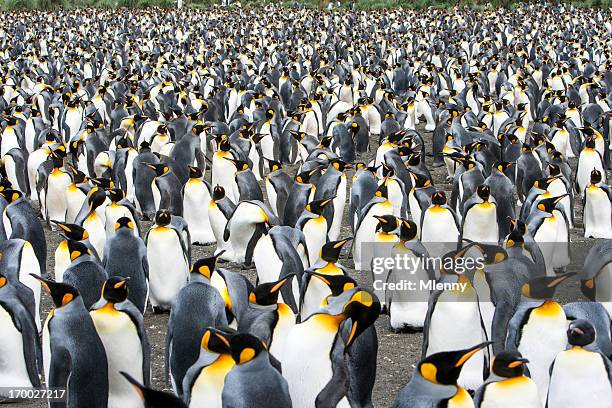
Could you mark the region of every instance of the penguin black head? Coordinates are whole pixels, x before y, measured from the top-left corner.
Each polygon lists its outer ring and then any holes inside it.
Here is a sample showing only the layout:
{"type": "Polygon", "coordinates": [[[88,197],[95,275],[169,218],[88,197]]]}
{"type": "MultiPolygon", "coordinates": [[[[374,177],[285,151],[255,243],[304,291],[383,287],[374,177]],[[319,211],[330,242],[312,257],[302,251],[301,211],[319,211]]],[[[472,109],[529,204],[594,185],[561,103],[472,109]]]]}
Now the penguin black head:
{"type": "Polygon", "coordinates": [[[451,351],[447,351],[433,354],[424,359],[418,365],[419,374],[428,381],[435,384],[450,385],[456,385],[462,369],[463,365],[474,355],[492,343],[490,342],[484,342],[473,347],[461,350],[451,351]]]}
{"type": "Polygon", "coordinates": [[[23,193],[22,192],[18,190],[9,189],[5,189],[0,191],[0,196],[2,196],[8,203],[12,203],[23,197],[23,193]]]}
{"type": "Polygon", "coordinates": [[[3,191],[8,189],[12,189],[12,185],[9,179],[3,176],[3,177],[0,178],[0,191],[3,191]]]}
{"type": "Polygon", "coordinates": [[[53,220],[49,221],[53,223],[61,230],[60,232],[63,237],[68,240],[80,241],[85,240],[89,238],[89,234],[87,230],[81,226],[76,224],[65,223],[53,220]]]}
{"type": "Polygon", "coordinates": [[[561,170],[559,165],[555,163],[548,163],[548,169],[550,176],[554,177],[561,176],[561,170]]]}
{"type": "Polygon", "coordinates": [[[596,169],[594,169],[591,171],[590,178],[590,183],[593,185],[595,185],[601,182],[602,180],[602,175],[600,171],[596,169]]]}
{"type": "Polygon", "coordinates": [[[109,178],[100,177],[98,178],[94,178],[90,179],[90,180],[93,185],[105,190],[109,189],[114,187],[114,182],[109,178]]]}
{"type": "Polygon", "coordinates": [[[335,158],[331,160],[330,159],[329,165],[330,165],[337,170],[342,172],[346,170],[351,168],[351,164],[343,161],[341,159],[335,158]]]}
{"type": "Polygon", "coordinates": [[[515,219],[508,217],[508,219],[512,227],[512,230],[515,230],[519,232],[521,236],[523,236],[527,233],[528,229],[527,225],[526,224],[523,220],[519,219],[515,219]]]}
{"type": "Polygon", "coordinates": [[[166,226],[170,224],[171,220],[171,214],[169,211],[165,210],[158,210],[155,216],[155,224],[158,226],[166,226]]]}
{"type": "Polygon", "coordinates": [[[213,189],[212,199],[215,201],[218,201],[224,198],[225,196],[225,191],[223,187],[219,185],[216,185],[213,189]]]}
{"type": "Polygon", "coordinates": [[[378,221],[376,228],[376,232],[381,231],[388,234],[395,233],[399,232],[398,228],[400,224],[400,219],[392,215],[388,215],[378,216],[374,216],[378,221]]]}
{"type": "Polygon", "coordinates": [[[353,140],[358,132],[359,132],[360,128],[359,124],[356,122],[352,122],[350,126],[349,125],[349,130],[351,133],[353,138],[353,140]]]}
{"type": "Polygon", "coordinates": [[[396,176],[395,175],[395,170],[391,167],[390,167],[385,163],[383,161],[382,166],[382,174],[384,178],[388,178],[396,176]]]}
{"type": "Polygon", "coordinates": [[[492,372],[499,377],[508,378],[518,377],[523,375],[525,370],[525,364],[529,362],[527,359],[523,358],[519,351],[508,351],[504,350],[494,356],[492,363],[492,372]]]}
{"type": "Polygon", "coordinates": [[[230,342],[230,348],[232,357],[237,365],[241,365],[249,362],[259,355],[265,348],[262,342],[256,337],[250,334],[244,333],[239,333],[231,337],[230,342]]]}
{"type": "Polygon", "coordinates": [[[539,179],[534,182],[534,187],[538,188],[542,190],[547,190],[550,184],[555,178],[551,177],[544,177],[539,179]]]}
{"type": "Polygon", "coordinates": [[[95,187],[92,189],[88,198],[89,211],[91,212],[103,204],[106,199],[106,193],[102,189],[95,187]]]}
{"type": "Polygon", "coordinates": [[[116,203],[122,200],[125,196],[123,190],[119,189],[112,188],[107,191],[108,192],[108,196],[111,201],[111,202],[116,203]]]}
{"type": "Polygon", "coordinates": [[[490,196],[490,188],[488,185],[482,184],[484,185],[479,185],[477,188],[477,194],[482,200],[486,202],[489,200],[490,196]]]}
{"type": "Polygon", "coordinates": [[[375,294],[365,289],[360,289],[354,291],[350,299],[343,305],[343,313],[346,319],[342,329],[344,342],[347,349],[351,346],[361,333],[374,323],[379,316],[381,309],[381,305],[379,300],[375,294]]]}
{"type": "Polygon", "coordinates": [[[129,277],[125,278],[120,276],[111,276],[104,284],[102,290],[102,297],[109,303],[115,304],[116,303],[120,303],[126,300],[128,296],[128,285],[129,277]]]}
{"type": "Polygon", "coordinates": [[[378,197],[388,198],[388,190],[386,185],[384,184],[386,183],[381,183],[383,184],[380,184],[375,192],[375,196],[378,197]]]}
{"type": "Polygon", "coordinates": [[[228,331],[222,330],[217,329],[212,327],[208,327],[204,332],[201,339],[201,347],[208,351],[215,353],[222,354],[230,354],[230,338],[237,333],[228,328],[228,331]]]}
{"type": "Polygon", "coordinates": [[[215,271],[218,259],[225,251],[224,249],[218,253],[210,257],[203,258],[196,261],[191,268],[191,274],[196,272],[210,280],[213,272],[215,271]]]}
{"type": "Polygon", "coordinates": [[[523,236],[518,229],[513,229],[508,236],[506,240],[505,244],[507,248],[518,247],[523,247],[524,245],[524,240],[523,236]]]}
{"type": "Polygon", "coordinates": [[[552,197],[540,200],[538,204],[537,203],[537,208],[541,211],[548,213],[552,213],[556,206],[564,197],[568,196],[568,194],[563,194],[563,195],[556,197],[552,197]]]}
{"type": "Polygon", "coordinates": [[[399,227],[399,231],[398,236],[401,242],[406,242],[414,240],[417,236],[418,232],[418,228],[415,222],[411,221],[413,220],[402,219],[399,227]]]}
{"type": "Polygon", "coordinates": [[[343,274],[337,275],[329,275],[323,274],[313,271],[305,271],[305,273],[310,274],[314,278],[318,279],[328,286],[331,292],[331,296],[334,297],[341,295],[344,292],[352,289],[357,287],[357,284],[355,280],[348,276],[343,274]]]}
{"type": "Polygon", "coordinates": [[[305,171],[296,175],[295,180],[296,182],[304,184],[308,184],[310,180],[311,177],[314,173],[310,171],[305,171]]]}
{"type": "Polygon", "coordinates": [[[229,140],[225,134],[223,134],[217,136],[217,140],[218,148],[220,151],[224,151],[226,152],[230,151],[231,146],[229,140]]]}
{"type": "Polygon", "coordinates": [[[497,245],[494,245],[478,243],[476,245],[482,253],[484,262],[488,265],[500,263],[508,259],[508,255],[506,251],[501,247],[497,245]]]}
{"type": "Polygon", "coordinates": [[[503,173],[504,173],[515,163],[500,161],[502,162],[498,162],[495,166],[497,170],[503,173]]]}
{"type": "Polygon", "coordinates": [[[68,243],[68,249],[70,256],[71,261],[74,261],[80,257],[91,253],[89,249],[86,245],[79,241],[73,240],[68,240],[67,245],[68,243]]]}
{"type": "Polygon", "coordinates": [[[194,179],[200,179],[203,177],[203,173],[202,170],[196,167],[190,166],[188,166],[189,170],[189,178],[194,179]]]}
{"type": "Polygon", "coordinates": [[[161,163],[145,163],[145,167],[146,166],[151,169],[155,172],[156,177],[159,177],[165,174],[169,171],[169,168],[167,164],[161,163]]]}
{"type": "Polygon", "coordinates": [[[570,273],[560,274],[556,276],[542,276],[531,279],[531,280],[523,285],[521,289],[523,295],[529,298],[536,299],[551,299],[554,295],[557,286],[569,278],[575,275],[575,271],[570,273]]]}
{"type": "Polygon", "coordinates": [[[568,343],[573,346],[577,346],[582,347],[586,346],[594,342],[596,337],[596,332],[593,326],[588,320],[578,319],[571,322],[567,331],[568,343]]]}
{"type": "Polygon", "coordinates": [[[585,148],[591,149],[595,149],[595,138],[591,137],[587,137],[585,141],[585,148]]]}
{"type": "Polygon", "coordinates": [[[70,169],[70,174],[72,178],[72,182],[76,185],[84,183],[88,181],[89,180],[85,173],[71,166],[70,169]]]}
{"type": "Polygon", "coordinates": [[[230,161],[236,168],[238,172],[245,171],[250,169],[249,164],[245,161],[228,158],[223,158],[226,160],[230,161]]]}
{"type": "Polygon", "coordinates": [[[55,282],[54,280],[46,279],[34,274],[29,274],[33,277],[38,280],[45,289],[51,296],[53,301],[56,308],[61,308],[59,307],[65,306],[70,303],[75,299],[80,296],[78,290],[74,287],[68,284],[55,282]]]}
{"type": "Polygon", "coordinates": [[[187,408],[183,401],[174,395],[166,392],[158,391],[148,388],[141,384],[127,373],[121,371],[120,373],[133,387],[136,392],[144,403],[145,408],[187,408]]]}
{"type": "Polygon", "coordinates": [[[432,196],[432,204],[438,206],[446,205],[447,201],[446,195],[444,191],[436,191],[432,196]]]}
{"type": "MultiPolygon", "coordinates": [[[[195,124],[192,129],[192,133],[197,136],[201,135],[207,129],[205,125],[199,124],[195,124]]],[[[197,112],[196,114],[196,120],[197,118],[197,112]]]]}
{"type": "Polygon", "coordinates": [[[330,146],[332,141],[332,138],[328,136],[324,136],[320,141],[320,142],[317,147],[321,149],[329,149],[330,146]]]}
{"type": "Polygon", "coordinates": [[[289,132],[291,136],[299,142],[300,141],[306,137],[308,135],[304,132],[299,132],[291,130],[289,132]]]}
{"type": "Polygon", "coordinates": [[[323,210],[328,204],[332,202],[335,197],[336,196],[320,200],[316,200],[311,202],[306,205],[306,210],[311,212],[317,215],[321,215],[323,211],[323,210]]]}
{"type": "Polygon", "coordinates": [[[119,229],[126,228],[134,231],[135,227],[133,220],[128,217],[120,217],[115,223],[114,227],[117,232],[119,229]]]}
{"type": "Polygon", "coordinates": [[[271,159],[264,158],[268,163],[268,165],[271,173],[278,170],[281,170],[282,166],[283,165],[279,162],[271,159]]]}
{"type": "Polygon", "coordinates": [[[277,304],[278,300],[278,295],[281,288],[296,275],[292,273],[285,276],[281,279],[275,282],[262,283],[255,287],[249,295],[249,302],[264,306],[277,304]]]}
{"type": "Polygon", "coordinates": [[[346,238],[346,239],[335,241],[331,241],[324,244],[321,250],[321,257],[324,261],[332,263],[336,263],[340,256],[341,251],[344,245],[353,238],[346,238]]]}
{"type": "Polygon", "coordinates": [[[138,151],[141,152],[145,152],[150,151],[150,145],[147,141],[143,141],[139,144],[139,148],[138,151]]]}

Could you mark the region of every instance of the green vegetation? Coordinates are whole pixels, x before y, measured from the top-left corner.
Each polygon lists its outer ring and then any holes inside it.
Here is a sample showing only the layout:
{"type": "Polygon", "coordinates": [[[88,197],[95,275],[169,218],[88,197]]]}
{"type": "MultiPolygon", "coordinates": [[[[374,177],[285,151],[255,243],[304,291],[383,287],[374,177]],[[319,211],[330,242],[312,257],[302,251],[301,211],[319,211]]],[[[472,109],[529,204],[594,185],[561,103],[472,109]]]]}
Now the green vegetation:
{"type": "MultiPolygon", "coordinates": [[[[7,10],[30,9],[87,8],[85,7],[110,8],[130,7],[135,8],[152,7],[171,8],[176,6],[176,0],[0,0],[0,9],[7,10]]],[[[388,9],[401,7],[406,8],[422,9],[430,7],[445,8],[457,6],[466,6],[478,9],[485,9],[489,7],[511,7],[518,2],[514,0],[354,0],[358,9],[388,9]]],[[[580,7],[591,7],[612,8],[612,0],[569,0],[564,2],[580,7]]],[[[220,3],[220,0],[184,0],[184,4],[188,7],[205,7],[220,3]]],[[[324,7],[331,0],[297,0],[298,3],[310,8],[324,7]]],[[[255,7],[278,2],[270,0],[242,0],[242,5],[248,7],[255,7]]],[[[348,8],[351,4],[351,0],[341,0],[341,7],[348,8]]],[[[290,6],[294,0],[282,0],[285,5],[290,6]]]]}

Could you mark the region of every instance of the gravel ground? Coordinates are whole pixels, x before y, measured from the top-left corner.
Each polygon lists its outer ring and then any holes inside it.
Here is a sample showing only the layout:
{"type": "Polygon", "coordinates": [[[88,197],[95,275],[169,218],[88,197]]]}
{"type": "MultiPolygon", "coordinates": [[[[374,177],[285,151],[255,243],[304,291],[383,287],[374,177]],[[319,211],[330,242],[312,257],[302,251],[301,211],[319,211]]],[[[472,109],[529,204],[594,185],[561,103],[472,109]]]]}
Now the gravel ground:
{"type": "MultiPolygon", "coordinates": [[[[378,358],[375,388],[373,392],[373,402],[375,407],[391,407],[398,392],[409,380],[420,357],[421,352],[422,334],[395,334],[390,330],[387,316],[381,316],[376,323],[379,341],[378,358]]],[[[145,317],[145,323],[152,349],[152,382],[155,389],[171,390],[165,381],[164,368],[164,344],[168,315],[156,315],[148,311],[145,317]]],[[[582,205],[578,203],[576,207],[576,227],[571,231],[572,251],[572,264],[568,267],[568,271],[580,271],[582,262],[592,242],[583,237],[582,220],[582,205]]],[[[446,190],[449,198],[452,187],[446,180],[446,171],[444,167],[435,169],[431,167],[432,158],[428,156],[426,162],[432,174],[436,188],[446,190]]],[[[579,289],[577,282],[573,281],[564,284],[558,291],[557,298],[563,303],[576,300],[579,289]]],[[[47,264],[48,271],[53,271],[54,263],[54,252],[60,240],[59,234],[46,229],[48,247],[47,264]]],[[[352,262],[344,257],[340,262],[349,269],[350,273],[359,283],[366,284],[368,279],[365,273],[352,269],[352,262]]],[[[215,248],[211,246],[194,246],[192,252],[193,261],[211,254],[215,248]]],[[[242,270],[239,265],[225,263],[220,266],[245,274],[253,283],[257,274],[254,269],[242,270]]],[[[12,404],[11,407],[35,408],[48,406],[44,400],[12,404]]],[[[363,155],[359,160],[367,161],[374,157],[379,138],[372,137],[370,145],[374,151],[363,155]]],[[[51,299],[43,292],[41,316],[46,316],[51,307],[51,299]]],[[[341,237],[352,236],[345,213],[345,220],[341,237]]],[[[427,152],[431,152],[431,134],[426,134],[420,128],[426,142],[427,152]]],[[[284,169],[292,176],[295,172],[295,166],[288,166],[284,169]]],[[[143,223],[143,230],[147,231],[151,223],[143,223]]],[[[576,160],[570,163],[575,171],[576,160]]],[[[352,172],[346,177],[350,184],[352,172]]]]}

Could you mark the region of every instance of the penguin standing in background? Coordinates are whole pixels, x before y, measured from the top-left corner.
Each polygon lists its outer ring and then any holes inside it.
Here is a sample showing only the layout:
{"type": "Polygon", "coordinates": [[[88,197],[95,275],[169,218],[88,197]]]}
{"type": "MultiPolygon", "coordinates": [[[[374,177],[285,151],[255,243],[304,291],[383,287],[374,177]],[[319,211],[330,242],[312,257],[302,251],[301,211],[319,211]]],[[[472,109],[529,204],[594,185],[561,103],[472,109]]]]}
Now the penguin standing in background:
{"type": "Polygon", "coordinates": [[[231,356],[230,341],[231,336],[236,334],[211,327],[208,327],[204,332],[201,338],[200,345],[200,353],[195,363],[189,368],[184,377],[182,388],[183,400],[192,408],[203,407],[222,408],[222,394],[226,377],[230,370],[234,367],[235,363],[231,356]]]}
{"type": "Polygon", "coordinates": [[[152,182],[151,189],[155,205],[155,211],[164,210],[168,210],[171,214],[181,216],[183,210],[182,205],[181,184],[177,176],[172,172],[167,164],[163,163],[146,163],[145,165],[155,171],[155,177],[152,182]]]}
{"type": "Polygon", "coordinates": [[[241,201],[236,207],[226,225],[223,235],[223,239],[230,242],[233,257],[232,261],[246,265],[251,265],[253,252],[258,240],[269,226],[278,224],[278,221],[266,204],[260,201],[252,200],[254,201],[241,201]]]}
{"type": "MultiPolygon", "coordinates": [[[[402,220],[397,235],[399,240],[392,248],[390,256],[394,258],[399,255],[408,262],[408,257],[415,259],[414,263],[409,265],[418,265],[407,269],[395,268],[390,271],[386,279],[386,283],[394,283],[409,280],[416,282],[424,282],[435,279],[435,273],[429,265],[418,264],[417,259],[428,259],[427,250],[418,240],[418,229],[415,223],[409,220],[402,220]]],[[[392,290],[387,290],[385,302],[389,313],[389,324],[394,332],[404,332],[413,333],[423,329],[428,307],[428,297],[417,291],[417,298],[412,298],[410,291],[392,290]]]]}
{"type": "Polygon", "coordinates": [[[395,408],[427,408],[439,406],[456,407],[473,407],[474,403],[469,393],[457,382],[463,367],[472,357],[487,347],[490,343],[486,342],[465,349],[441,352],[428,356],[420,361],[410,381],[399,393],[393,406],[395,408]]]}
{"type": "Polygon", "coordinates": [[[74,169],[71,173],[72,177],[72,181],[66,189],[65,193],[66,205],[67,207],[65,219],[67,223],[74,223],[78,214],[84,203],[87,199],[88,187],[86,184],[88,179],[84,173],[78,170],[74,169]]]}
{"type": "Polygon", "coordinates": [[[314,198],[316,200],[322,200],[330,197],[334,197],[331,205],[324,210],[324,214],[327,221],[327,228],[329,232],[329,240],[337,240],[340,233],[347,195],[347,183],[345,171],[350,168],[350,164],[338,159],[331,159],[327,168],[316,183],[316,188],[314,198]]]}
{"type": "Polygon", "coordinates": [[[332,406],[349,407],[351,383],[357,378],[347,376],[347,363],[345,355],[355,343],[357,339],[380,315],[380,303],[371,292],[358,288],[352,288],[335,297],[328,298],[328,304],[322,307],[314,314],[292,328],[287,338],[282,360],[283,375],[287,380],[293,408],[308,408],[314,406],[317,401],[327,401],[332,406]],[[304,372],[312,373],[308,377],[304,377],[304,372]],[[304,355],[311,356],[305,360],[304,355]]]}
{"type": "Polygon", "coordinates": [[[372,167],[368,167],[363,163],[356,163],[356,171],[352,181],[350,193],[349,206],[349,223],[354,232],[355,226],[355,219],[358,219],[358,215],[361,210],[369,201],[374,195],[378,187],[376,179],[376,169],[372,167]]]}
{"type": "Polygon", "coordinates": [[[237,159],[230,150],[231,149],[229,140],[226,135],[221,135],[217,137],[218,150],[213,154],[211,171],[212,173],[212,177],[211,184],[214,186],[219,185],[225,189],[227,195],[232,201],[237,203],[239,198],[231,188],[231,186],[235,183],[234,176],[236,169],[230,159],[237,159]]]}
{"type": "Polygon", "coordinates": [[[89,241],[89,235],[86,229],[78,225],[63,223],[52,221],[60,230],[60,235],[63,239],[58,245],[54,254],[55,266],[54,276],[56,282],[62,282],[64,271],[68,268],[72,261],[70,257],[70,252],[68,246],[68,241],[77,241],[81,242],[99,259],[98,255],[93,246],[89,241]]]}
{"type": "Polygon", "coordinates": [[[67,283],[60,283],[36,277],[44,288],[48,291],[53,301],[54,307],[50,312],[45,323],[42,334],[43,359],[46,384],[49,388],[66,388],[67,403],[50,403],[51,407],[81,408],[85,406],[95,408],[108,408],[108,390],[109,392],[107,361],[104,346],[97,333],[92,320],[77,289],[67,283]]]}
{"type": "Polygon", "coordinates": [[[147,248],[147,257],[149,268],[150,300],[154,313],[169,311],[179,292],[187,283],[189,271],[189,265],[187,249],[179,231],[171,225],[171,215],[168,211],[162,210],[155,215],[155,222],[146,235],[144,241],[147,248]]]}
{"type": "Polygon", "coordinates": [[[132,220],[127,217],[120,217],[115,224],[115,234],[107,242],[103,256],[102,263],[109,277],[118,276],[124,277],[130,279],[129,283],[128,300],[137,307],[141,314],[145,313],[149,290],[149,266],[147,258],[147,249],[143,241],[140,237],[133,234],[133,229],[132,220]]]}
{"type": "Polygon", "coordinates": [[[590,184],[585,190],[583,198],[583,210],[584,236],[587,238],[603,238],[612,239],[612,187],[602,182],[602,173],[595,169],[591,171],[590,184]]]}
{"type": "Polygon", "coordinates": [[[283,215],[283,225],[294,227],[298,219],[313,195],[315,186],[311,182],[311,178],[318,170],[318,168],[311,171],[304,171],[296,175],[293,183],[290,189],[283,215]]]}
{"type": "Polygon", "coordinates": [[[431,198],[436,190],[432,183],[432,180],[416,173],[411,173],[414,178],[414,183],[408,194],[408,210],[412,219],[418,226],[420,222],[422,213],[431,205],[431,198]]]}
{"type": "Polygon", "coordinates": [[[570,349],[558,353],[550,367],[550,382],[546,404],[546,408],[562,408],[576,406],[586,406],[594,408],[608,408],[612,400],[612,362],[605,356],[598,351],[590,351],[585,348],[595,341],[596,333],[594,328],[588,321],[579,319],[570,323],[567,332],[567,337],[570,349]]]}
{"type": "Polygon", "coordinates": [[[203,172],[198,168],[189,166],[190,177],[183,189],[183,216],[189,227],[191,242],[193,244],[207,245],[215,242],[215,237],[210,222],[207,205],[211,200],[211,186],[203,178],[203,172]]]}
{"type": "Polygon", "coordinates": [[[116,222],[121,218],[125,217],[130,219],[132,230],[135,236],[140,236],[140,227],[135,209],[131,203],[125,199],[125,193],[120,189],[113,188],[108,190],[108,196],[111,202],[105,208],[105,225],[106,239],[108,240],[114,236],[116,227],[116,222]]]}
{"type": "Polygon", "coordinates": [[[517,351],[502,351],[493,357],[491,368],[492,374],[484,385],[477,390],[474,396],[474,406],[477,408],[512,408],[516,407],[531,408],[541,408],[541,398],[539,394],[537,386],[529,377],[525,375],[525,366],[530,362],[517,351]]]}
{"type": "Polygon", "coordinates": [[[256,336],[244,333],[240,333],[230,337],[230,351],[235,364],[225,378],[222,395],[222,408],[243,407],[254,407],[264,401],[266,406],[272,408],[278,408],[297,407],[296,403],[292,403],[286,379],[271,365],[269,352],[256,336]]]}
{"type": "Polygon", "coordinates": [[[0,191],[0,196],[5,199],[8,204],[5,208],[2,216],[4,229],[8,239],[19,238],[29,242],[31,244],[39,264],[40,272],[42,275],[46,274],[46,265],[47,245],[42,225],[30,203],[26,199],[21,192],[14,190],[6,189],[0,191]]]}
{"type": "Polygon", "coordinates": [[[228,325],[227,313],[223,297],[211,283],[212,274],[215,272],[218,255],[196,261],[191,270],[189,283],[178,293],[175,304],[173,305],[168,324],[165,343],[166,361],[166,372],[175,391],[180,396],[185,392],[194,392],[190,383],[186,390],[185,376],[190,367],[197,361],[200,348],[204,347],[200,333],[204,333],[207,327],[224,327],[228,325]]]}
{"type": "Polygon", "coordinates": [[[63,274],[62,281],[76,288],[79,292],[85,306],[88,310],[100,298],[100,294],[107,277],[106,272],[99,262],[97,258],[92,255],[87,246],[78,241],[68,241],[68,250],[70,255],[71,263],[63,274]]]}
{"type": "Polygon", "coordinates": [[[46,220],[54,219],[62,222],[66,221],[67,204],[66,199],[66,189],[72,182],[69,172],[63,168],[63,158],[57,154],[52,157],[53,167],[46,180],[44,187],[44,201],[41,206],[43,210],[43,214],[46,220]]]}
{"type": "Polygon", "coordinates": [[[133,159],[133,172],[135,203],[140,212],[142,213],[145,220],[149,220],[153,218],[156,211],[156,207],[152,190],[152,185],[156,176],[155,171],[150,168],[147,164],[156,163],[160,161],[158,157],[151,152],[149,144],[144,140],[140,145],[137,156],[133,159]]]}
{"type": "Polygon", "coordinates": [[[292,183],[291,177],[282,170],[281,163],[273,160],[267,159],[270,171],[265,178],[265,184],[267,196],[272,210],[279,219],[283,219],[284,210],[287,202],[289,193],[292,183]]]}
{"type": "Polygon", "coordinates": [[[456,213],[447,204],[446,195],[444,191],[436,191],[431,198],[431,204],[422,214],[419,226],[420,239],[423,244],[431,256],[439,256],[455,248],[460,236],[459,225],[456,213]]]}
{"type": "Polygon", "coordinates": [[[102,298],[91,308],[90,315],[103,345],[107,356],[109,393],[108,401],[109,407],[117,408],[142,407],[142,403],[137,394],[133,392],[132,387],[116,374],[120,372],[125,372],[146,386],[150,386],[150,348],[145,328],[142,314],[134,304],[128,300],[129,285],[129,278],[114,276],[106,281],[102,289],[102,298]]]}
{"type": "Polygon", "coordinates": [[[217,184],[213,189],[212,197],[209,203],[208,215],[211,228],[215,237],[216,245],[215,254],[221,254],[221,259],[230,261],[233,256],[229,241],[224,239],[224,234],[225,228],[235,209],[236,205],[225,195],[225,189],[217,184]]]}
{"type": "Polygon", "coordinates": [[[128,383],[132,385],[133,391],[141,400],[145,408],[188,408],[183,402],[173,394],[157,391],[147,387],[137,381],[128,374],[122,371],[121,374],[128,383]]]}
{"type": "Polygon", "coordinates": [[[248,163],[244,161],[226,158],[225,160],[228,160],[232,162],[236,169],[233,173],[234,175],[234,179],[232,185],[234,187],[234,194],[238,201],[255,200],[263,201],[263,194],[255,176],[248,163]]]}
{"type": "Polygon", "coordinates": [[[491,173],[487,179],[485,179],[484,184],[490,187],[490,195],[494,198],[496,203],[497,223],[499,230],[499,235],[498,240],[504,238],[510,233],[511,225],[509,220],[516,218],[515,210],[516,202],[513,190],[514,186],[512,182],[506,175],[508,168],[513,164],[506,162],[499,162],[491,169],[491,173]]]}
{"type": "Polygon", "coordinates": [[[575,179],[575,187],[577,192],[580,196],[584,195],[586,189],[590,183],[590,176],[592,171],[595,170],[599,171],[602,176],[602,181],[606,184],[606,173],[601,155],[595,148],[595,140],[592,138],[586,138],[585,145],[579,156],[575,179]]]}
{"type": "Polygon", "coordinates": [[[328,224],[326,219],[323,215],[326,206],[330,204],[335,197],[327,198],[313,201],[306,205],[305,210],[297,221],[295,227],[303,232],[309,257],[308,261],[310,265],[314,265],[320,257],[321,249],[328,239],[328,224]]]}
{"type": "Polygon", "coordinates": [[[88,196],[87,201],[75,219],[75,223],[81,225],[88,233],[90,243],[92,244],[98,255],[104,253],[104,249],[106,242],[106,231],[105,220],[99,215],[99,211],[107,199],[105,191],[99,187],[94,187],[90,192],[88,196]]]}
{"type": "Polygon", "coordinates": [[[500,234],[499,231],[497,211],[497,204],[495,198],[491,196],[491,190],[488,185],[482,184],[477,187],[476,191],[465,203],[463,207],[463,212],[460,240],[463,241],[464,239],[475,242],[494,244],[498,242],[500,234]]]}
{"type": "MultiPolygon", "coordinates": [[[[40,365],[42,357],[41,345],[39,340],[37,326],[33,316],[21,299],[24,295],[28,297],[28,293],[19,294],[18,291],[25,291],[24,288],[9,283],[6,276],[0,271],[0,328],[3,334],[3,340],[0,347],[4,360],[4,366],[0,378],[0,384],[8,384],[12,387],[37,388],[41,386],[40,375],[40,365]]],[[[10,397],[7,392],[0,392],[0,398],[10,397]]]]}

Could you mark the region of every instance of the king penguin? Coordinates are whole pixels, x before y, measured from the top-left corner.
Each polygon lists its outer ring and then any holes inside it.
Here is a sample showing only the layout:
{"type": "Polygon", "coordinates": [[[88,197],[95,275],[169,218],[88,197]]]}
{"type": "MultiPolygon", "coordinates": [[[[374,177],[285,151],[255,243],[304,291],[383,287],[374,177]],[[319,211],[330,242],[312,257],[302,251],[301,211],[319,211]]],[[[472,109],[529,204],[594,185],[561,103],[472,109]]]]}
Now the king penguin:
{"type": "Polygon", "coordinates": [[[121,372],[120,374],[124,377],[125,381],[132,385],[134,393],[140,398],[144,405],[144,408],[187,408],[183,401],[174,395],[161,391],[157,391],[145,386],[137,381],[127,373],[121,372]]]}
{"type": "Polygon", "coordinates": [[[138,395],[134,393],[130,385],[116,373],[125,372],[148,387],[150,383],[150,348],[145,328],[142,314],[134,304],[128,300],[129,284],[129,278],[113,276],[104,283],[101,299],[91,308],[90,315],[106,352],[109,376],[108,380],[109,388],[108,406],[114,408],[141,408],[143,404],[138,395]]]}
{"type": "Polygon", "coordinates": [[[189,227],[192,244],[208,245],[216,242],[214,234],[210,223],[208,207],[202,204],[210,203],[211,199],[211,186],[203,177],[203,172],[198,168],[189,166],[190,177],[183,189],[183,216],[189,227]]]}
{"type": "Polygon", "coordinates": [[[606,184],[602,180],[602,173],[598,170],[591,170],[590,184],[586,187],[583,198],[583,211],[584,235],[587,238],[601,238],[612,239],[612,187],[606,184]]]}
{"type": "Polygon", "coordinates": [[[74,287],[79,291],[81,299],[88,310],[99,298],[104,283],[107,278],[107,274],[97,258],[91,252],[86,245],[78,241],[68,241],[68,251],[70,255],[71,263],[64,272],[62,277],[62,281],[74,287]]]}
{"type": "Polygon", "coordinates": [[[437,191],[432,196],[431,205],[422,214],[419,223],[420,240],[428,251],[431,256],[439,256],[456,246],[460,236],[458,219],[456,213],[447,204],[446,195],[444,191],[437,191]]]}

